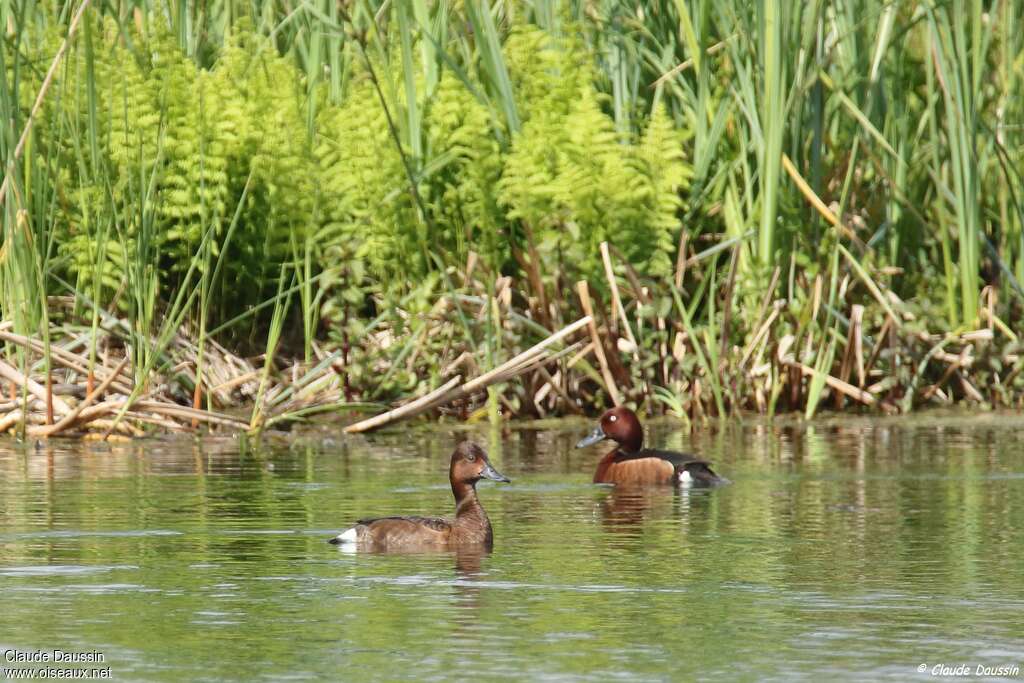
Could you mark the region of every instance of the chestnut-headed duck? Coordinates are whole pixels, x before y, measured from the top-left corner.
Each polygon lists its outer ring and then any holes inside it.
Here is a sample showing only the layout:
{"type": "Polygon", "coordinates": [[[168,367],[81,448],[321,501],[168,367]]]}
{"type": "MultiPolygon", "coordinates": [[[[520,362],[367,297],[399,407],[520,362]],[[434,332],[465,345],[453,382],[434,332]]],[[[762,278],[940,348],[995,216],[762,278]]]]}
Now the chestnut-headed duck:
{"type": "Polygon", "coordinates": [[[717,475],[711,468],[709,463],[681,453],[643,448],[643,430],[637,415],[629,408],[620,406],[606,411],[602,416],[597,427],[587,436],[578,442],[576,447],[581,448],[592,445],[606,439],[614,440],[618,446],[599,461],[593,482],[629,485],[658,484],[674,484],[690,487],[707,487],[725,484],[728,480],[717,475]]]}
{"type": "Polygon", "coordinates": [[[379,551],[407,549],[418,547],[449,547],[474,544],[489,546],[493,543],[492,529],[488,518],[477,497],[476,483],[484,478],[500,482],[511,481],[492,467],[484,450],[472,442],[463,442],[456,447],[451,457],[449,477],[456,504],[455,518],[442,518],[411,516],[401,516],[361,519],[354,526],[328,541],[333,544],[355,545],[360,549],[379,551]]]}

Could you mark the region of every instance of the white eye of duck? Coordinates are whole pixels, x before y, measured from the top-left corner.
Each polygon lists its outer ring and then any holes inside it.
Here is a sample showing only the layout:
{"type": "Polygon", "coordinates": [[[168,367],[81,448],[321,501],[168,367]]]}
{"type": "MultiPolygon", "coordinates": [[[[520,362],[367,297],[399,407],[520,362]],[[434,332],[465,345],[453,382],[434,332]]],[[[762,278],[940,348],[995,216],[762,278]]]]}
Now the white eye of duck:
{"type": "Polygon", "coordinates": [[[611,422],[613,422],[617,421],[617,417],[616,415],[611,415],[609,418],[610,423],[611,422]]]}

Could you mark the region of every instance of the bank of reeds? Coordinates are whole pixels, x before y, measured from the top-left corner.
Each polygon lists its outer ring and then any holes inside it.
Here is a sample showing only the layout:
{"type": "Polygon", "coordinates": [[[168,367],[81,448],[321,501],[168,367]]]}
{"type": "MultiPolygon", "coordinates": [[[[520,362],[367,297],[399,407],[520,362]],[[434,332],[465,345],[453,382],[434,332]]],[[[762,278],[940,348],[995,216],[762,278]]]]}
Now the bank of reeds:
{"type": "Polygon", "coordinates": [[[1024,274],[1024,214],[1020,202],[1024,121],[1022,9],[1014,2],[732,2],[427,2],[188,3],[34,2],[0,4],[4,180],[0,296],[6,404],[0,407],[0,427],[27,434],[136,434],[148,427],[191,430],[202,424],[257,431],[324,414],[377,413],[401,404],[467,419],[591,412],[624,401],[688,418],[826,408],[901,411],[962,401],[985,406],[1020,406],[1024,384],[1019,346],[1024,274]],[[520,354],[567,327],[574,331],[536,357],[520,354]]]}

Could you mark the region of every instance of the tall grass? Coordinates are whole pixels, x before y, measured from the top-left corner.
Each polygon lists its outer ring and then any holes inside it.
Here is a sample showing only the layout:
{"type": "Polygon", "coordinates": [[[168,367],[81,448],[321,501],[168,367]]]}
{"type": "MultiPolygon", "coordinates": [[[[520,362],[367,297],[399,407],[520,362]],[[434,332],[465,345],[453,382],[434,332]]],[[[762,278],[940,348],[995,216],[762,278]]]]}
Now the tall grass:
{"type": "MultiPolygon", "coordinates": [[[[767,412],[779,400],[812,416],[835,385],[828,376],[852,377],[852,305],[868,306],[866,323],[890,335],[917,324],[933,335],[956,335],[984,325],[1019,330],[1024,271],[1024,212],[1021,197],[1024,45],[1020,3],[961,0],[899,4],[878,0],[746,3],[727,0],[602,2],[336,2],[97,3],[87,9],[23,152],[16,149],[45,67],[80,4],[0,3],[0,22],[11,28],[0,52],[0,148],[5,170],[0,308],[17,333],[48,340],[56,324],[50,295],[72,295],[95,341],[113,317],[122,321],[138,387],[156,368],[173,368],[168,341],[185,328],[199,341],[198,378],[189,400],[202,404],[203,344],[216,337],[267,359],[252,426],[265,424],[262,401],[274,357],[292,354],[313,365],[320,345],[342,349],[361,398],[388,398],[442,382],[438,368],[466,351],[476,369],[493,368],[535,331],[517,318],[552,328],[577,313],[566,284],[585,277],[598,298],[611,297],[594,245],[606,239],[621,254],[615,275],[628,284],[628,310],[640,347],[613,354],[611,370],[631,401],[659,400],[681,413],[700,376],[710,412],[721,415],[748,405],[767,412]],[[223,151],[244,121],[209,97],[242,80],[256,93],[250,112],[270,112],[249,146],[223,151]],[[113,52],[137,60],[141,80],[165,67],[167,96],[141,102],[111,84],[113,52]],[[174,78],[198,88],[199,115],[181,109],[174,78]],[[165,35],[192,67],[166,67],[165,35]],[[184,166],[197,168],[191,187],[171,182],[184,166]],[[484,297],[476,312],[448,303],[461,297],[484,297]],[[265,133],[282,149],[249,152],[265,133]],[[178,127],[183,120],[196,129],[194,148],[178,127]],[[667,112],[670,132],[657,133],[657,112],[667,112]],[[608,181],[610,170],[623,171],[625,191],[608,181]],[[150,121],[144,135],[126,135],[142,119],[150,121]],[[208,92],[201,83],[235,69],[208,92]],[[263,86],[247,78],[274,72],[263,86]],[[549,92],[533,92],[547,73],[549,92]]],[[[597,406],[613,393],[586,362],[559,368],[550,396],[576,390],[580,401],[597,406]]],[[[491,391],[488,410],[538,411],[533,386],[491,391]]],[[[879,348],[874,372],[898,376],[906,363],[879,348]]],[[[925,387],[926,369],[908,340],[914,387],[925,387]]]]}

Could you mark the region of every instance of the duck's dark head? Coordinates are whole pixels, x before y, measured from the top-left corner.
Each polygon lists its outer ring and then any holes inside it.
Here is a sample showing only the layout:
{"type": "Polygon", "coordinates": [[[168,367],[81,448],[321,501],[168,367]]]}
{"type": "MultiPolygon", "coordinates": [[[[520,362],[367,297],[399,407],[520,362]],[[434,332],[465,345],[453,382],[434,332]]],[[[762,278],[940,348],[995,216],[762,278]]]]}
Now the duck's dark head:
{"type": "Polygon", "coordinates": [[[620,406],[606,411],[601,417],[597,426],[583,439],[576,444],[576,448],[582,448],[599,442],[605,439],[610,439],[618,443],[621,449],[628,453],[635,453],[641,449],[643,442],[643,429],[637,416],[630,408],[620,406]]]}
{"type": "Polygon", "coordinates": [[[474,443],[466,441],[459,444],[454,451],[451,458],[450,473],[450,478],[453,485],[460,484],[475,485],[479,480],[484,478],[507,483],[511,481],[492,467],[484,449],[474,443]]]}

